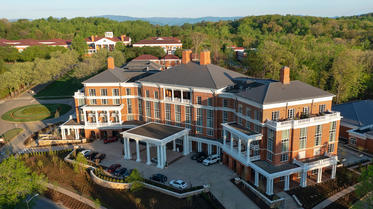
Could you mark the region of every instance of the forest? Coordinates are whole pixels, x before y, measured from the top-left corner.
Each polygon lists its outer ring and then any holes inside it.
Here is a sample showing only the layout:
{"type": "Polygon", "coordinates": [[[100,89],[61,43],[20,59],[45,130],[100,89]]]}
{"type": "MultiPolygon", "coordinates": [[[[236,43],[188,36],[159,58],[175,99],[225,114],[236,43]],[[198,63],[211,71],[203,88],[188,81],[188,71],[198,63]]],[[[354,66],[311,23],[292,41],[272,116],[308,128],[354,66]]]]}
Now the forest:
{"type": "Polygon", "coordinates": [[[283,65],[291,67],[291,79],[300,80],[335,94],[335,102],[340,103],[358,99],[373,98],[373,14],[368,14],[359,16],[332,18],[328,18],[305,16],[278,15],[248,16],[235,21],[203,22],[195,24],[185,24],[181,26],[168,26],[152,25],[148,22],[136,21],[117,22],[103,18],[75,18],[71,19],[50,17],[46,19],[9,21],[5,19],[0,20],[0,38],[13,40],[30,38],[37,39],[48,39],[59,38],[72,40],[72,50],[58,49],[46,49],[42,47],[31,47],[20,54],[11,48],[0,47],[0,97],[11,95],[31,86],[55,80],[67,75],[71,76],[77,79],[83,79],[100,71],[105,67],[105,60],[108,55],[114,56],[117,67],[142,53],[149,53],[159,57],[163,56],[161,51],[154,49],[135,49],[118,45],[114,52],[101,52],[91,57],[84,56],[85,46],[83,39],[92,35],[102,35],[107,31],[113,31],[115,35],[125,34],[131,37],[133,42],[153,36],[174,36],[180,38],[183,43],[183,48],[192,50],[197,53],[203,49],[210,49],[212,57],[212,62],[221,66],[240,71],[252,77],[279,79],[279,71],[283,65]],[[244,60],[238,61],[229,46],[233,45],[246,47],[248,55],[244,60]]]}

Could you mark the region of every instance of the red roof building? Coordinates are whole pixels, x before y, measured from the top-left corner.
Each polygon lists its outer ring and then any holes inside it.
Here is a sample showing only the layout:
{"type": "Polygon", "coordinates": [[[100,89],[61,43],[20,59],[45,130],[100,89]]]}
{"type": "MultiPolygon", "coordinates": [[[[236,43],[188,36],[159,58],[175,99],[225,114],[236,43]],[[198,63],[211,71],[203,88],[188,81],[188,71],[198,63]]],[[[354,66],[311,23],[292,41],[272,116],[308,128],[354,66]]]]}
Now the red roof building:
{"type": "Polygon", "coordinates": [[[133,47],[142,47],[146,46],[153,47],[160,47],[164,49],[167,54],[174,54],[174,53],[178,48],[182,48],[182,43],[180,39],[173,37],[150,37],[150,38],[142,40],[134,44],[133,43],[133,47]]]}
{"type": "Polygon", "coordinates": [[[71,43],[71,41],[69,40],[58,39],[42,40],[28,39],[12,40],[0,39],[0,46],[10,46],[14,47],[20,52],[21,52],[26,48],[30,46],[40,46],[44,45],[49,46],[61,46],[67,48],[68,48],[71,43]]]}
{"type": "Polygon", "coordinates": [[[106,49],[110,51],[114,50],[116,43],[120,42],[127,46],[131,44],[131,38],[125,35],[122,35],[117,37],[113,36],[113,32],[105,32],[105,36],[101,36],[93,35],[92,36],[85,39],[87,43],[88,47],[88,54],[94,53],[101,49],[106,49]]]}

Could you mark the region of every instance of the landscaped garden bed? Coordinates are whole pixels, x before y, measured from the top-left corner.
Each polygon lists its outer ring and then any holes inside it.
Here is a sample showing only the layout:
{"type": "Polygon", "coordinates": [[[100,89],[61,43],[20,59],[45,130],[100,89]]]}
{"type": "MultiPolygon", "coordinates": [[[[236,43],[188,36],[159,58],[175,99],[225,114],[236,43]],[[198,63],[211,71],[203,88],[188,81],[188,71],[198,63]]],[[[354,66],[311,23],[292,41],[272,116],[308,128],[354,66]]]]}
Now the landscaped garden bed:
{"type": "Polygon", "coordinates": [[[295,195],[303,205],[303,207],[307,209],[315,206],[327,198],[341,191],[346,188],[355,184],[358,182],[358,177],[356,174],[344,167],[337,168],[336,179],[327,180],[327,181],[317,184],[305,187],[306,188],[298,187],[287,192],[291,195],[295,195]]]}
{"type": "Polygon", "coordinates": [[[7,131],[1,135],[0,136],[1,141],[0,142],[0,147],[6,143],[7,143],[14,138],[20,134],[23,130],[22,128],[15,128],[11,129],[7,131]]]}
{"type": "Polygon", "coordinates": [[[138,209],[143,208],[158,209],[172,209],[193,208],[204,209],[217,208],[210,204],[210,196],[201,194],[183,199],[176,198],[156,191],[145,188],[142,188],[136,191],[116,190],[103,187],[98,185],[93,182],[88,172],[84,169],[74,170],[74,166],[68,163],[63,160],[71,150],[63,152],[43,153],[28,155],[24,155],[21,157],[30,168],[36,172],[46,175],[49,181],[59,186],[84,196],[91,199],[99,199],[102,205],[108,208],[114,208],[138,209]]]}
{"type": "Polygon", "coordinates": [[[7,112],[2,115],[2,119],[14,122],[21,122],[38,121],[47,119],[52,118],[56,118],[68,112],[71,108],[71,106],[66,104],[33,104],[35,105],[31,105],[19,107],[13,109],[7,112]]]}
{"type": "Polygon", "coordinates": [[[342,209],[349,209],[355,202],[359,200],[359,199],[356,194],[354,190],[353,192],[347,194],[341,197],[336,201],[332,203],[326,207],[324,208],[327,209],[337,209],[335,208],[342,209]]]}

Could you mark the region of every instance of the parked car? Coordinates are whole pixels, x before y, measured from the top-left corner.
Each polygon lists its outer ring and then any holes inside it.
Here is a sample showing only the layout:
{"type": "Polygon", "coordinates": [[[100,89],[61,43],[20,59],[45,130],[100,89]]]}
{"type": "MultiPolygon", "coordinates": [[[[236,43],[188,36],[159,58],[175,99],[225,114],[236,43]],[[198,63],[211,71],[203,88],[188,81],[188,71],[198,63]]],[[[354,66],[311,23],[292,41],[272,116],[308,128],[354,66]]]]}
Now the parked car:
{"type": "Polygon", "coordinates": [[[102,153],[99,153],[99,154],[95,156],[95,160],[98,159],[99,159],[99,163],[100,162],[106,157],[106,154],[102,153]]]}
{"type": "Polygon", "coordinates": [[[97,158],[95,157],[100,153],[96,152],[92,152],[87,158],[92,161],[93,161],[97,158]]]}
{"type": "Polygon", "coordinates": [[[120,177],[118,176],[122,176],[127,172],[127,168],[119,168],[121,169],[117,169],[114,173],[115,176],[120,177]]]}
{"type": "Polygon", "coordinates": [[[209,155],[201,155],[198,159],[197,157],[197,162],[202,163],[204,159],[205,160],[208,156],[209,155]]]}
{"type": "Polygon", "coordinates": [[[166,176],[162,174],[155,174],[150,177],[150,179],[154,181],[159,181],[157,182],[165,183],[167,180],[167,176],[166,176]]]}
{"type": "Polygon", "coordinates": [[[154,158],[151,158],[151,162],[157,164],[158,163],[158,159],[156,157],[152,157],[154,158]]]}
{"type": "Polygon", "coordinates": [[[186,189],[188,185],[187,184],[187,183],[182,180],[172,180],[168,183],[173,187],[179,189],[186,189]]]}
{"type": "Polygon", "coordinates": [[[110,143],[114,142],[118,140],[118,137],[114,136],[112,137],[108,137],[104,139],[104,144],[110,143]]]}
{"type": "Polygon", "coordinates": [[[119,164],[113,164],[106,170],[110,173],[113,174],[117,169],[121,167],[121,165],[119,164]]]}
{"type": "Polygon", "coordinates": [[[83,154],[83,156],[87,158],[88,156],[89,158],[89,155],[93,152],[90,150],[82,150],[84,151],[79,152],[83,154]]]}
{"type": "Polygon", "coordinates": [[[203,156],[206,158],[207,156],[207,154],[203,152],[198,152],[194,154],[191,156],[192,161],[193,160],[196,160],[203,156]]]}
{"type": "Polygon", "coordinates": [[[220,160],[220,156],[217,154],[213,155],[211,155],[204,160],[203,160],[202,164],[207,166],[218,162],[220,160]]]}

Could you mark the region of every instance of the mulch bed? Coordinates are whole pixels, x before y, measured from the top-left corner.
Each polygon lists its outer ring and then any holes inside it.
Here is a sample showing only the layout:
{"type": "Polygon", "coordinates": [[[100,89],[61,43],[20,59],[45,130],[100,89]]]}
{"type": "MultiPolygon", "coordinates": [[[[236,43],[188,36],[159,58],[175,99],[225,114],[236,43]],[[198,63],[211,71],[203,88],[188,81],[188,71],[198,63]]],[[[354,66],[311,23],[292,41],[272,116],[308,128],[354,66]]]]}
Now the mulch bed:
{"type": "Polygon", "coordinates": [[[359,199],[356,194],[355,191],[352,192],[343,196],[336,201],[332,203],[326,207],[324,208],[327,209],[337,209],[335,208],[342,209],[349,209],[351,205],[355,203],[355,202],[359,200],[359,199]]]}

